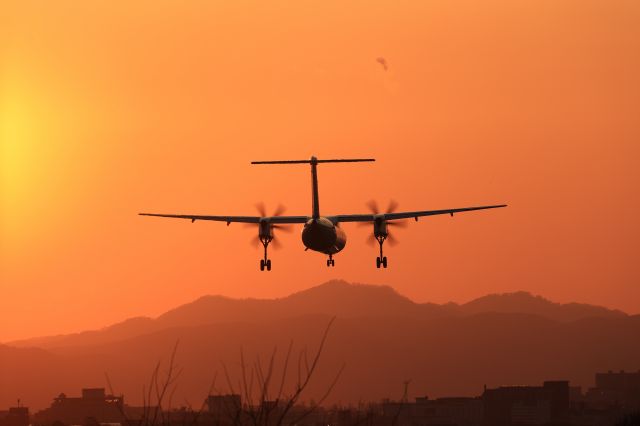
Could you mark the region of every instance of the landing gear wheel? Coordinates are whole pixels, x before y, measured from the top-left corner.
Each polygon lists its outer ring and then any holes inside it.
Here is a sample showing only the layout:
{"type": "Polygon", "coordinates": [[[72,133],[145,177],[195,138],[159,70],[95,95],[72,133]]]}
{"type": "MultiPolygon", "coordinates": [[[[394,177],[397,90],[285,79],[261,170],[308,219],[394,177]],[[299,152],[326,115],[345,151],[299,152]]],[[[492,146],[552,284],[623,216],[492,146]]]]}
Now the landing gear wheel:
{"type": "Polygon", "coordinates": [[[331,267],[335,266],[335,261],[330,253],[328,260],[327,258],[327,267],[331,267]]]}
{"type": "Polygon", "coordinates": [[[376,267],[379,268],[380,268],[382,262],[380,257],[377,257],[376,260],[376,267]]]}
{"type": "Polygon", "coordinates": [[[260,262],[260,270],[263,271],[264,271],[265,267],[265,263],[264,259],[261,259],[260,262]]]}
{"type": "Polygon", "coordinates": [[[271,261],[270,259],[266,261],[266,267],[267,271],[270,271],[271,269],[271,261]]]}
{"type": "Polygon", "coordinates": [[[387,268],[387,258],[385,255],[382,259],[382,264],[385,269],[387,268]]]}

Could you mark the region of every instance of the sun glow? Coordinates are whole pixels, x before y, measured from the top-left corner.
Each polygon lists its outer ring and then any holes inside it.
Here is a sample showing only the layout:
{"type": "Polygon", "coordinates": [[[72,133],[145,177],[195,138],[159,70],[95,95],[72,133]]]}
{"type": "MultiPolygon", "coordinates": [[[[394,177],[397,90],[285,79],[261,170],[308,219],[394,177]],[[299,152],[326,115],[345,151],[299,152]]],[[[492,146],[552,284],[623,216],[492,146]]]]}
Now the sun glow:
{"type": "Polygon", "coordinates": [[[43,93],[39,92],[28,79],[16,72],[4,75],[1,85],[2,97],[0,101],[0,224],[3,240],[11,242],[13,249],[18,248],[14,245],[20,240],[26,241],[31,232],[42,232],[37,228],[41,215],[39,202],[55,195],[50,192],[50,174],[55,172],[52,167],[55,157],[52,147],[52,142],[55,137],[55,108],[43,93]]]}
{"type": "Polygon", "coordinates": [[[0,108],[0,151],[1,207],[3,235],[5,236],[15,224],[15,218],[27,202],[35,184],[35,177],[32,172],[33,168],[33,157],[35,132],[33,108],[31,101],[20,87],[13,82],[5,82],[0,108]]]}

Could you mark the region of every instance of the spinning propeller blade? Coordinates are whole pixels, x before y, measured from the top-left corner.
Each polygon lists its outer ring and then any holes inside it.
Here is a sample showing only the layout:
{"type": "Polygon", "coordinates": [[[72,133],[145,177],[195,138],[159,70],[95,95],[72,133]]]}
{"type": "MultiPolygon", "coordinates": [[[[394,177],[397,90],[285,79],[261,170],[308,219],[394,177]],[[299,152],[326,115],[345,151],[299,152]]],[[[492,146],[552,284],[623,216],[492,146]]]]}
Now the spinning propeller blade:
{"type": "MultiPolygon", "coordinates": [[[[267,210],[264,202],[260,201],[255,204],[255,206],[261,217],[264,218],[275,217],[280,216],[286,211],[286,207],[282,204],[278,204],[274,213],[270,216],[267,215],[267,210]]],[[[286,224],[270,224],[271,230],[274,231],[276,230],[289,233],[293,231],[292,225],[286,224]]],[[[275,239],[275,234],[269,243],[272,244],[274,249],[280,248],[281,246],[280,242],[275,239]]],[[[257,246],[260,246],[262,243],[259,236],[257,236],[252,239],[252,243],[257,246]]],[[[249,223],[244,225],[247,227],[253,227],[256,225],[249,223]]]]}
{"type": "MultiPolygon", "coordinates": [[[[378,204],[375,200],[371,200],[366,203],[366,205],[373,214],[376,215],[380,214],[378,204]]],[[[392,213],[396,211],[399,205],[397,201],[391,199],[388,205],[386,211],[382,214],[387,214],[392,213]]],[[[394,227],[403,228],[407,226],[406,221],[391,220],[393,221],[386,221],[387,227],[394,227]]],[[[392,246],[398,244],[398,240],[388,233],[386,239],[392,246]]],[[[367,244],[373,244],[377,241],[374,234],[370,234],[367,240],[367,244]]],[[[370,224],[366,222],[360,222],[359,225],[362,226],[370,226],[370,224]]]]}

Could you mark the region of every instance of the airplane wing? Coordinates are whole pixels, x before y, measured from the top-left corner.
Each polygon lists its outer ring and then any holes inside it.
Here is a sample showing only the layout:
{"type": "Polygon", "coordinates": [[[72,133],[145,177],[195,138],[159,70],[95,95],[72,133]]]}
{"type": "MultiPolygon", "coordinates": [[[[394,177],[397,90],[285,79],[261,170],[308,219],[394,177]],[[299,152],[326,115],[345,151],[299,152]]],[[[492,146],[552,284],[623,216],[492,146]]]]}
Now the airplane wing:
{"type": "MultiPolygon", "coordinates": [[[[471,207],[451,209],[403,212],[383,214],[386,220],[393,220],[413,218],[417,221],[419,217],[446,214],[450,214],[451,216],[455,213],[470,211],[489,209],[506,207],[508,205],[495,205],[471,207]]],[[[370,222],[375,220],[376,215],[372,214],[357,214],[353,215],[338,215],[329,217],[335,222],[370,222]]]]}
{"type": "MultiPolygon", "coordinates": [[[[197,215],[162,214],[148,213],[138,213],[142,216],[150,216],[171,218],[186,219],[190,220],[194,222],[197,220],[226,222],[228,226],[231,222],[245,223],[259,223],[262,217],[258,216],[219,216],[197,215]]],[[[271,223],[289,224],[304,223],[308,220],[308,216],[275,216],[266,218],[271,223]]]]}

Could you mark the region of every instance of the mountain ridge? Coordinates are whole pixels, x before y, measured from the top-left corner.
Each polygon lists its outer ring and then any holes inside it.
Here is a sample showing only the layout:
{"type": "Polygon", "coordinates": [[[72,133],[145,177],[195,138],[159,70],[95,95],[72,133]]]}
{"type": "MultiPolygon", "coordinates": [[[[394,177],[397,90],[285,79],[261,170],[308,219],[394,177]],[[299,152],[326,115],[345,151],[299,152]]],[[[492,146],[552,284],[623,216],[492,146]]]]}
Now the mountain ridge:
{"type": "Polygon", "coordinates": [[[221,295],[204,295],[191,302],[175,307],[154,318],[142,316],[135,317],[95,330],[88,330],[76,333],[37,337],[6,342],[8,346],[51,348],[66,346],[77,346],[108,343],[157,331],[166,328],[180,326],[192,326],[223,322],[241,321],[251,314],[253,321],[284,318],[312,314],[325,314],[341,317],[400,315],[406,317],[468,316],[487,312],[526,313],[565,322],[591,317],[629,317],[627,313],[599,306],[577,303],[560,304],[524,291],[489,294],[462,304],[450,302],[444,304],[418,303],[399,293],[391,286],[349,283],[343,280],[333,280],[280,298],[268,299],[247,298],[237,299],[221,295]]]}

